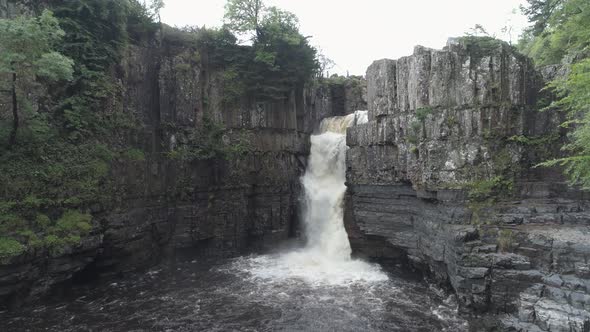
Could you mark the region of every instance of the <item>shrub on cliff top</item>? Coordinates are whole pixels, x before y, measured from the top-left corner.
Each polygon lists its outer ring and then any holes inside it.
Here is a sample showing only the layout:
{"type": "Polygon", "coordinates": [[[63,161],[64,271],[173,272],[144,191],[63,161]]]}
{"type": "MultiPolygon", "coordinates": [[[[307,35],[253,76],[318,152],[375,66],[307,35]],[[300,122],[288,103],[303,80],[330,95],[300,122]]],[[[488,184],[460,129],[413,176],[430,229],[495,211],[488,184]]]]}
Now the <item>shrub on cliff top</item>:
{"type": "Polygon", "coordinates": [[[227,45],[227,37],[219,40],[226,43],[225,50],[231,49],[225,52],[224,61],[229,70],[233,70],[237,75],[232,76],[232,81],[240,81],[245,93],[263,99],[282,99],[287,98],[289,92],[311,80],[319,69],[319,63],[317,59],[317,50],[309,45],[308,38],[303,36],[299,31],[299,23],[297,17],[293,14],[275,7],[268,7],[260,0],[229,0],[226,5],[225,28],[239,35],[250,34],[252,46],[242,47],[227,45]]]}
{"type": "Polygon", "coordinates": [[[494,54],[498,54],[504,50],[512,51],[514,55],[522,57],[516,50],[516,48],[502,40],[489,36],[465,36],[457,38],[458,40],[464,48],[466,53],[472,58],[474,65],[484,57],[494,54]]]}

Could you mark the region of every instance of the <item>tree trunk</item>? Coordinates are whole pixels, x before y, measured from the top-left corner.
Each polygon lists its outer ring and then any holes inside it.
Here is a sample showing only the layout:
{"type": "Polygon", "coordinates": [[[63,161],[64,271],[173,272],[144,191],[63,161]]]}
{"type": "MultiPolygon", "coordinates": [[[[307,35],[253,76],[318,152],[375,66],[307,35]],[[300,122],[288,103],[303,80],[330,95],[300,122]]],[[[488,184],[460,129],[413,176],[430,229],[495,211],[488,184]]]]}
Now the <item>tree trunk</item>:
{"type": "Polygon", "coordinates": [[[19,125],[19,119],[17,99],[16,86],[17,77],[16,73],[12,73],[12,105],[13,121],[13,125],[8,144],[9,144],[8,149],[12,149],[16,142],[17,133],[19,125]]]}

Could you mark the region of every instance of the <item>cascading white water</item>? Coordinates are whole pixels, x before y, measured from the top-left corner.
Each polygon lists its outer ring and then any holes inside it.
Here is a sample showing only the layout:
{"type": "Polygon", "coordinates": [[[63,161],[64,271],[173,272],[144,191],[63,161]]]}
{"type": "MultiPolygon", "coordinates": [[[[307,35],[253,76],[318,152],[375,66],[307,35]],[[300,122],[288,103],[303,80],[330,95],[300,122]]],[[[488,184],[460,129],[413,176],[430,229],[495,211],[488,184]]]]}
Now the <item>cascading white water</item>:
{"type": "Polygon", "coordinates": [[[346,190],[345,181],[346,131],[349,126],[367,122],[367,111],[358,111],[346,116],[329,118],[322,121],[319,134],[311,136],[311,153],[305,174],[301,180],[304,190],[305,198],[304,223],[307,242],[305,248],[280,255],[255,257],[248,260],[246,269],[255,277],[275,281],[290,279],[303,279],[313,284],[323,284],[342,285],[354,282],[369,282],[384,281],[388,279],[387,275],[376,265],[357,260],[351,259],[351,248],[343,222],[343,201],[346,190]]]}
{"type": "Polygon", "coordinates": [[[345,183],[346,171],[345,159],[346,155],[346,129],[353,125],[367,122],[367,111],[358,111],[347,116],[327,118],[320,124],[320,133],[311,137],[311,149],[309,161],[306,172],[301,181],[304,189],[305,197],[305,210],[304,214],[305,232],[307,240],[307,249],[327,258],[340,261],[350,259],[351,249],[343,223],[343,200],[346,189],[345,183]]]}

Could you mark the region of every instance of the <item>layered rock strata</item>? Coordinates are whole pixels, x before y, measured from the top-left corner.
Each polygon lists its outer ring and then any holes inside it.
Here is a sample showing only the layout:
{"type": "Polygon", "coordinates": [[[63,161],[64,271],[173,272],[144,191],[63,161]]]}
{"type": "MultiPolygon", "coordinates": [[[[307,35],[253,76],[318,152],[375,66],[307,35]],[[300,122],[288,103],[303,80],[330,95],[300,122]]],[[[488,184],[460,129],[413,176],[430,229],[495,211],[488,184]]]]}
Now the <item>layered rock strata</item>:
{"type": "MultiPolygon", "coordinates": [[[[138,127],[123,136],[120,146],[141,150],[146,157],[135,161],[114,159],[109,177],[115,184],[114,205],[92,207],[93,231],[79,246],[67,247],[64,253],[54,254],[41,250],[32,250],[0,263],[0,306],[10,305],[44,294],[54,286],[71,280],[107,274],[118,274],[151,265],[166,255],[181,250],[191,255],[210,257],[229,256],[267,247],[294,235],[297,230],[300,185],[299,178],[304,170],[309,147],[309,136],[324,117],[347,113],[346,108],[364,102],[363,91],[344,86],[338,91],[322,84],[305,87],[294,87],[290,94],[277,101],[258,100],[252,96],[241,96],[229,104],[225,91],[224,70],[209,64],[205,56],[197,61],[193,54],[204,50],[159,36],[140,36],[139,40],[129,45],[120,63],[113,67],[112,81],[121,92],[104,112],[128,114],[139,121],[138,127]],[[223,145],[244,144],[244,151],[222,158],[216,158],[186,162],[171,157],[170,152],[189,139],[187,133],[201,126],[207,118],[224,128],[223,145]]],[[[15,7],[9,7],[2,15],[15,16],[15,7]]],[[[12,105],[7,101],[1,111],[7,113],[12,105]]]]}
{"type": "Polygon", "coordinates": [[[378,60],[367,70],[369,123],[351,128],[348,133],[347,175],[348,195],[346,222],[353,250],[359,255],[405,262],[426,271],[442,284],[449,285],[456,293],[462,308],[485,313],[502,314],[504,328],[528,331],[586,331],[590,323],[590,279],[588,260],[590,256],[590,198],[587,193],[567,186],[559,170],[532,167],[539,162],[558,155],[565,135],[557,129],[559,114],[552,112],[538,112],[539,91],[544,81],[530,62],[507,45],[486,39],[466,38],[451,41],[442,51],[416,47],[413,55],[396,60],[378,60]]]}

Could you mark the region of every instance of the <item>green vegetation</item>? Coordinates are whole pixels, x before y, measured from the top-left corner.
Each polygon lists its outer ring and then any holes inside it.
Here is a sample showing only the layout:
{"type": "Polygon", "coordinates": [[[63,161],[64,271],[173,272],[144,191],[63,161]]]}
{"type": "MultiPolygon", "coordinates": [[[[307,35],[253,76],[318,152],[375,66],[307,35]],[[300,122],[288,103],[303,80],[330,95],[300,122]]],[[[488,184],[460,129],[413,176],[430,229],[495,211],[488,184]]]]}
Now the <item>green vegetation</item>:
{"type": "MultiPolygon", "coordinates": [[[[244,100],[269,101],[285,101],[296,88],[300,90],[318,74],[317,52],[299,31],[298,20],[292,13],[266,6],[259,0],[237,0],[228,2],[225,26],[219,29],[174,29],[161,24],[159,16],[164,1],[110,0],[33,2],[33,15],[0,20],[0,103],[11,109],[0,109],[0,259],[4,262],[22,254],[45,253],[51,255],[59,255],[78,245],[92,232],[94,222],[91,212],[115,208],[119,198],[115,194],[121,191],[112,175],[112,166],[121,163],[145,163],[151,156],[139,148],[140,124],[133,111],[123,112],[122,98],[124,91],[119,79],[130,45],[144,45],[149,42],[178,46],[187,51],[183,62],[175,65],[174,71],[187,73],[193,68],[206,68],[208,72],[222,73],[223,107],[233,107],[244,100]],[[252,32],[249,44],[240,43],[238,38],[252,32]],[[256,5],[253,17],[247,11],[252,4],[256,5]]],[[[177,140],[167,156],[182,162],[227,158],[242,154],[250,149],[246,139],[205,116],[196,128],[159,128],[174,134],[177,140]]],[[[203,111],[206,115],[211,107],[207,92],[203,92],[203,111]]]]}
{"type": "Polygon", "coordinates": [[[539,165],[548,167],[559,165],[565,167],[565,172],[568,176],[572,184],[578,184],[586,189],[590,189],[590,96],[587,91],[590,91],[590,58],[572,65],[569,75],[565,78],[554,81],[550,84],[550,88],[553,88],[559,99],[551,105],[567,111],[567,121],[561,125],[571,129],[570,142],[561,148],[570,156],[567,157],[548,161],[539,165]]]}
{"type": "Polygon", "coordinates": [[[586,0],[528,0],[528,6],[523,10],[533,25],[525,31],[519,43],[519,48],[526,54],[532,57],[538,65],[555,64],[559,63],[566,57],[579,56],[588,51],[590,43],[590,3],[586,0]]]}
{"type": "MultiPolygon", "coordinates": [[[[424,122],[428,116],[434,112],[434,109],[431,107],[423,107],[416,109],[416,119],[410,122],[410,128],[406,136],[409,143],[413,145],[417,145],[420,140],[420,136],[424,127],[424,122]]],[[[413,153],[415,153],[419,150],[415,146],[409,149],[413,153]]]]}
{"type": "MultiPolygon", "coordinates": [[[[74,246],[78,245],[82,237],[88,235],[92,228],[92,216],[87,213],[82,213],[76,210],[67,210],[56,220],[52,221],[47,215],[41,214],[34,215],[33,209],[23,215],[9,214],[5,214],[0,217],[0,231],[3,237],[0,240],[0,258],[3,262],[12,257],[24,253],[27,248],[37,249],[46,248],[53,255],[59,255],[69,246],[74,246]]],[[[28,199],[34,204],[34,199],[28,199]]]]}
{"type": "Polygon", "coordinates": [[[458,38],[458,41],[464,46],[467,53],[472,57],[473,61],[472,66],[476,65],[479,60],[481,60],[484,55],[496,54],[500,51],[505,48],[513,48],[509,44],[503,41],[490,36],[475,36],[469,35],[458,38]]]}
{"type": "MultiPolygon", "coordinates": [[[[119,152],[118,138],[133,130],[137,122],[132,116],[119,112],[114,104],[120,92],[112,77],[111,70],[119,61],[130,37],[155,30],[156,25],[146,15],[148,10],[135,1],[106,0],[102,1],[83,0],[62,2],[52,7],[53,13],[45,9],[38,17],[20,17],[0,20],[0,42],[5,52],[0,53],[0,76],[12,77],[10,86],[0,88],[8,93],[7,99],[12,107],[11,116],[0,112],[0,172],[0,256],[2,262],[31,250],[45,250],[52,255],[59,255],[70,246],[76,246],[92,229],[92,216],[87,212],[92,208],[107,207],[112,201],[112,183],[108,177],[111,161],[119,152]]],[[[140,159],[143,152],[130,150],[121,154],[131,159],[140,159]]]]}
{"type": "Polygon", "coordinates": [[[201,126],[183,132],[181,136],[188,138],[183,142],[179,142],[178,146],[174,147],[168,154],[170,158],[188,162],[200,160],[221,159],[221,158],[228,159],[230,156],[242,154],[248,151],[248,145],[242,138],[235,142],[229,142],[229,138],[225,134],[225,128],[219,124],[206,117],[205,117],[201,126]]]}
{"type": "Polygon", "coordinates": [[[329,77],[320,77],[321,73],[319,70],[317,73],[318,77],[311,83],[316,84],[322,84],[327,86],[331,88],[348,88],[354,94],[358,95],[362,94],[362,91],[365,86],[366,82],[362,76],[343,76],[335,74],[329,77]]]}
{"type": "Polygon", "coordinates": [[[146,157],[144,151],[137,149],[130,149],[123,151],[121,154],[124,159],[131,161],[135,161],[142,162],[146,160],[146,157]]]}
{"type": "Polygon", "coordinates": [[[563,150],[567,153],[567,157],[548,161],[538,165],[548,167],[559,165],[563,166],[572,184],[580,185],[586,189],[590,189],[590,94],[590,38],[590,3],[586,0],[528,0],[529,4],[525,11],[533,25],[525,33],[519,44],[520,49],[534,59],[537,64],[541,65],[561,63],[569,68],[569,72],[563,77],[558,78],[549,84],[548,88],[555,93],[557,100],[546,108],[564,110],[567,114],[567,121],[561,125],[570,129],[570,143],[564,146],[563,150]]]}
{"type": "Polygon", "coordinates": [[[506,196],[511,194],[513,189],[513,182],[510,180],[502,176],[496,176],[490,179],[472,182],[467,184],[468,192],[468,196],[470,200],[477,202],[481,202],[485,201],[499,197],[506,196]]]}
{"type": "Polygon", "coordinates": [[[421,132],[423,124],[419,121],[412,121],[410,124],[410,129],[407,134],[406,136],[409,143],[416,145],[419,143],[419,136],[421,132]]]}
{"type": "Polygon", "coordinates": [[[66,33],[59,26],[58,21],[51,11],[45,10],[39,17],[33,18],[19,17],[12,20],[0,19],[0,44],[2,48],[0,55],[0,75],[6,75],[11,77],[8,89],[11,95],[12,111],[12,126],[8,140],[8,148],[12,149],[15,145],[24,107],[30,107],[31,101],[27,98],[29,91],[42,84],[41,80],[48,82],[53,82],[61,80],[71,80],[73,72],[73,61],[69,58],[56,51],[56,47],[66,33]]]}
{"type": "Polygon", "coordinates": [[[535,136],[516,135],[508,138],[508,142],[513,142],[526,148],[528,152],[534,154],[533,160],[545,160],[554,157],[556,153],[555,148],[556,144],[560,141],[561,137],[556,127],[556,131],[545,135],[535,136]]]}
{"type": "MultiPolygon", "coordinates": [[[[299,23],[297,17],[293,14],[275,7],[268,7],[260,0],[231,0],[226,3],[225,25],[220,29],[186,28],[181,31],[165,28],[163,38],[168,43],[194,47],[196,51],[191,61],[199,61],[210,69],[223,72],[223,101],[225,107],[234,107],[243,97],[259,101],[278,101],[287,99],[293,89],[301,89],[319,73],[320,69],[317,50],[309,45],[308,37],[303,36],[299,31],[299,23]],[[248,36],[248,45],[240,42],[239,37],[248,36]]],[[[209,107],[206,99],[203,106],[209,107]]]]}
{"type": "Polygon", "coordinates": [[[445,120],[445,122],[448,128],[451,129],[456,127],[459,123],[455,114],[448,114],[445,120]]]}
{"type": "Polygon", "coordinates": [[[303,36],[299,31],[299,23],[297,17],[291,13],[274,7],[268,7],[260,0],[229,0],[226,6],[226,24],[223,29],[204,31],[199,38],[199,45],[206,46],[209,51],[209,59],[213,65],[223,67],[226,73],[225,82],[226,102],[231,103],[241,96],[251,96],[261,100],[275,100],[286,99],[292,89],[301,88],[314,77],[319,70],[319,63],[317,59],[317,50],[309,45],[308,38],[303,36]],[[231,32],[239,34],[251,34],[252,46],[237,45],[237,39],[231,32]]]}
{"type": "Polygon", "coordinates": [[[527,146],[545,146],[552,143],[556,141],[559,137],[558,133],[553,133],[548,135],[528,137],[530,136],[519,135],[508,138],[509,141],[518,143],[527,146]]]}
{"type": "Polygon", "coordinates": [[[429,115],[433,113],[433,108],[429,107],[421,107],[416,110],[416,117],[419,121],[424,122],[428,116],[429,115]]]}
{"type": "Polygon", "coordinates": [[[467,35],[459,38],[459,41],[464,44],[467,50],[477,54],[489,54],[493,53],[504,46],[508,46],[507,43],[499,39],[489,36],[473,36],[467,35]]]}
{"type": "Polygon", "coordinates": [[[25,247],[19,242],[11,238],[7,238],[1,237],[0,240],[0,263],[4,262],[8,259],[14,256],[17,256],[21,254],[25,251],[25,247]]]}
{"type": "Polygon", "coordinates": [[[264,13],[267,9],[262,0],[228,0],[225,6],[225,14],[226,26],[231,30],[237,33],[242,33],[242,34],[254,31],[257,37],[259,35],[264,13]]]}
{"type": "Polygon", "coordinates": [[[497,241],[499,249],[502,252],[510,252],[513,248],[515,244],[515,237],[512,230],[508,229],[503,229],[498,232],[498,236],[497,241]]]}
{"type": "MultiPolygon", "coordinates": [[[[480,180],[469,182],[461,187],[467,190],[468,207],[472,212],[472,224],[479,227],[484,224],[490,224],[493,222],[485,217],[489,215],[488,210],[494,206],[498,201],[508,199],[514,195],[514,178],[518,175],[520,167],[514,164],[508,147],[496,148],[497,152],[492,158],[492,171],[493,177],[490,178],[491,175],[487,175],[484,180],[480,180]]],[[[476,168],[472,170],[475,174],[475,178],[481,178],[490,171],[485,171],[476,168]]]]}

